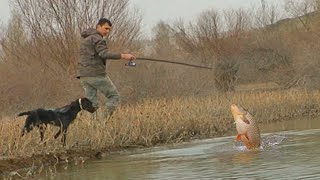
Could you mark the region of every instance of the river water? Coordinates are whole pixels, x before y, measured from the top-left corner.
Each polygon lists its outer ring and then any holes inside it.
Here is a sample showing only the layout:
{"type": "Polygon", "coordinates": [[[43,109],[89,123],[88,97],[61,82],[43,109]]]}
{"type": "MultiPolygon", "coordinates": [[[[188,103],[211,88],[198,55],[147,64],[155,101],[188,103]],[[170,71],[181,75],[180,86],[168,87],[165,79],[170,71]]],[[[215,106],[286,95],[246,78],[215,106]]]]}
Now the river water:
{"type": "Polygon", "coordinates": [[[102,179],[127,180],[127,179],[146,180],[151,179],[155,180],[162,179],[255,179],[320,179],[320,142],[318,138],[320,135],[320,118],[314,118],[312,119],[299,119],[265,125],[260,127],[262,134],[262,146],[259,150],[249,151],[239,143],[234,142],[235,135],[230,136],[194,141],[175,145],[156,147],[148,149],[121,153],[109,156],[104,159],[88,161],[81,165],[62,165],[57,167],[54,173],[44,173],[40,179],[67,179],[72,180],[91,179],[89,180],[102,179]]]}

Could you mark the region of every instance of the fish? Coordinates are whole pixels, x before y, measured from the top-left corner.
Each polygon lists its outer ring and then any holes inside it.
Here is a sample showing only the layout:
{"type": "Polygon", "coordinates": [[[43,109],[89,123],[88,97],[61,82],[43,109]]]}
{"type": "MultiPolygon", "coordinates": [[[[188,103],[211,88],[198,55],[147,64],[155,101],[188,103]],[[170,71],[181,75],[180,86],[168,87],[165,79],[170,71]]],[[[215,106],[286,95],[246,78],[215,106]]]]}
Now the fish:
{"type": "Polygon", "coordinates": [[[245,109],[239,105],[233,104],[231,106],[231,112],[233,116],[236,125],[236,129],[238,133],[236,137],[236,141],[241,141],[246,147],[249,150],[255,149],[260,147],[261,143],[261,137],[259,128],[256,122],[250,113],[245,109]]]}

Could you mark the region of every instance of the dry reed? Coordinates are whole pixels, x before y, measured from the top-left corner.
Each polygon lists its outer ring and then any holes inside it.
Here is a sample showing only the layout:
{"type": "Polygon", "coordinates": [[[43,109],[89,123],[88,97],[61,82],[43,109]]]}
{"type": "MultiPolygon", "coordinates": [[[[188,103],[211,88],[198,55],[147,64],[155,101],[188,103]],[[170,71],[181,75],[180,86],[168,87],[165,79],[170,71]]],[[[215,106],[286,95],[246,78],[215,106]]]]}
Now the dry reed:
{"type": "Polygon", "coordinates": [[[53,153],[57,153],[72,149],[85,151],[92,150],[150,146],[162,143],[175,143],[189,140],[195,138],[204,138],[220,136],[233,129],[233,120],[229,108],[231,103],[237,103],[245,107],[252,113],[259,123],[268,123],[282,120],[286,120],[292,117],[307,115],[317,115],[320,111],[320,91],[292,90],[274,91],[238,92],[234,94],[224,95],[214,95],[200,98],[194,97],[168,99],[146,100],[139,104],[133,106],[129,105],[120,107],[117,112],[111,120],[107,122],[101,119],[93,120],[88,112],[81,112],[78,117],[68,130],[66,148],[61,147],[60,139],[54,140],[53,136],[57,128],[50,125],[45,135],[45,139],[46,145],[40,142],[39,133],[35,130],[25,136],[20,138],[20,133],[25,117],[13,118],[9,117],[3,118],[0,122],[0,155],[3,157],[25,157],[40,154],[53,153]]]}

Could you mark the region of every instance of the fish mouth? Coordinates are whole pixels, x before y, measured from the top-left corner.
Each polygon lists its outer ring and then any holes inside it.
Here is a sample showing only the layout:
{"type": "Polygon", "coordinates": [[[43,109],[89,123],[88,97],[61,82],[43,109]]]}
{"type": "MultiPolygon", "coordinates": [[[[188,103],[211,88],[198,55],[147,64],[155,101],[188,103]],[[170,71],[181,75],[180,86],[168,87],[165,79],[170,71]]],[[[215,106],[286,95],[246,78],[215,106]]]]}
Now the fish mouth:
{"type": "Polygon", "coordinates": [[[231,111],[237,114],[238,115],[246,115],[247,113],[247,111],[245,109],[238,105],[234,104],[232,104],[231,107],[231,111]]]}
{"type": "Polygon", "coordinates": [[[239,108],[236,104],[232,104],[231,107],[231,111],[233,115],[241,115],[240,109],[239,108]]]}
{"type": "Polygon", "coordinates": [[[231,104],[231,106],[230,107],[232,112],[236,112],[237,110],[238,109],[236,104],[231,104]]]}

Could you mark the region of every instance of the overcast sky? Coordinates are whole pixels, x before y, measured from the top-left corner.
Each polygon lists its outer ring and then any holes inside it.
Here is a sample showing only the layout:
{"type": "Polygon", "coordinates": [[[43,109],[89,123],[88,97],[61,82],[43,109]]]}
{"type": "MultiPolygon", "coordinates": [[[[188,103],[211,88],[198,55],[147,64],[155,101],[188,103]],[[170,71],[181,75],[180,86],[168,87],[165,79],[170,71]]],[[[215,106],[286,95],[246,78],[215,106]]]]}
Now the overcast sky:
{"type": "MultiPolygon", "coordinates": [[[[180,18],[187,20],[191,20],[205,10],[215,8],[213,9],[222,10],[234,8],[236,9],[241,8],[248,8],[255,5],[256,6],[260,5],[260,0],[130,0],[131,5],[141,10],[143,17],[143,30],[150,31],[151,27],[161,20],[167,21],[171,22],[180,18]]],[[[10,14],[9,0],[0,0],[0,19],[4,24],[8,21],[10,14]]],[[[268,3],[276,4],[280,4],[284,2],[284,0],[264,0],[268,3]]]]}
{"type": "MultiPolygon", "coordinates": [[[[220,10],[244,8],[249,8],[253,6],[257,6],[260,5],[261,0],[131,0],[132,4],[134,4],[137,8],[141,10],[143,14],[143,24],[147,29],[151,29],[150,25],[151,26],[155,24],[161,20],[169,21],[170,22],[176,20],[180,18],[187,20],[191,20],[205,10],[211,9],[220,10]]],[[[279,2],[284,0],[264,0],[268,3],[279,4],[279,2]]]]}

